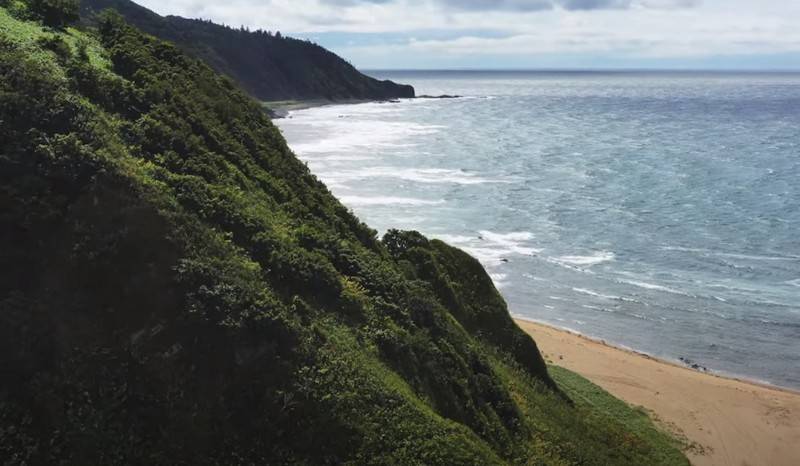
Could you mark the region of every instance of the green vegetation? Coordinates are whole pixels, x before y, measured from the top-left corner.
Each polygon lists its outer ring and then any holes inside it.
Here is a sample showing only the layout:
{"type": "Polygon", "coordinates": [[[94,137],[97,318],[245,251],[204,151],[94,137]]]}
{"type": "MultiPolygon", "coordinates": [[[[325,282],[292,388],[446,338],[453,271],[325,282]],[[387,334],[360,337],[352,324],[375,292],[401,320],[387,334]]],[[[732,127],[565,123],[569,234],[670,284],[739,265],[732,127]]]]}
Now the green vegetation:
{"type": "Polygon", "coordinates": [[[79,20],[79,5],[78,0],[30,0],[29,5],[30,10],[34,18],[40,19],[45,25],[53,27],[60,28],[79,20]]]}
{"type": "Polygon", "coordinates": [[[687,461],[684,455],[680,453],[687,445],[656,427],[646,412],[639,408],[634,408],[613,396],[580,375],[558,366],[549,366],[549,373],[557,383],[575,402],[578,408],[585,412],[584,417],[591,418],[626,435],[625,442],[630,444],[629,451],[636,449],[643,450],[650,459],[657,459],[656,464],[675,465],[686,465],[687,461]]]}
{"type": "Polygon", "coordinates": [[[187,53],[204,61],[218,72],[227,75],[254,97],[263,101],[300,100],[385,100],[403,97],[414,97],[414,89],[410,86],[396,84],[390,81],[380,81],[362,74],[346,61],[329,51],[313,43],[282,36],[280,32],[252,31],[242,28],[236,29],[202,20],[171,16],[163,17],[128,0],[82,0],[82,14],[87,22],[91,22],[94,15],[108,8],[115,9],[131,24],[145,32],[174,43],[187,53]]]}
{"type": "Polygon", "coordinates": [[[292,153],[259,104],[202,62],[108,14],[98,18],[96,30],[54,29],[26,20],[27,5],[0,8],[0,294],[0,453],[6,464],[410,464],[441,465],[510,464],[666,464],[663,438],[585,405],[566,382],[566,395],[557,389],[532,340],[514,325],[500,296],[479,264],[465,253],[412,232],[391,231],[381,240],[339,203],[292,153]]]}

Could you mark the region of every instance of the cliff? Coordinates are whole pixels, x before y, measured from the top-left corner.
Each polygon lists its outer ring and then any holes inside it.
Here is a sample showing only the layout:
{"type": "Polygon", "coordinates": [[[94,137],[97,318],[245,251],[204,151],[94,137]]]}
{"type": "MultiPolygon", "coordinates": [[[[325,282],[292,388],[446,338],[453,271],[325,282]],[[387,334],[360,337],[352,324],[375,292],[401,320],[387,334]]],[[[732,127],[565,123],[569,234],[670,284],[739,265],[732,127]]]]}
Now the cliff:
{"type": "Polygon", "coordinates": [[[136,30],[115,13],[100,17],[95,31],[42,27],[32,3],[0,2],[0,349],[0,456],[6,464],[427,464],[665,464],[648,441],[601,412],[570,402],[554,385],[534,341],[514,325],[499,294],[479,263],[463,252],[413,232],[391,231],[383,239],[352,215],[293,154],[259,105],[229,80],[172,45],[136,30]]]}

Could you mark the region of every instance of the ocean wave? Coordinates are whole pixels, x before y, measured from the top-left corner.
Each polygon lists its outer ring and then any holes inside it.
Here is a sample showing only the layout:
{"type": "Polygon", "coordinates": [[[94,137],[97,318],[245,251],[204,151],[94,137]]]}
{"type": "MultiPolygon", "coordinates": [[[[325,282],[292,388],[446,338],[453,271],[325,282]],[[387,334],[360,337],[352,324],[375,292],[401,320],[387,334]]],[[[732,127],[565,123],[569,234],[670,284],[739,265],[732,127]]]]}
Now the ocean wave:
{"type": "Polygon", "coordinates": [[[439,205],[446,202],[443,200],[429,200],[413,198],[382,196],[340,196],[339,198],[342,203],[349,206],[366,206],[389,205],[425,206],[428,205],[439,205]]]}
{"type": "Polygon", "coordinates": [[[522,274],[523,277],[527,279],[539,282],[545,282],[550,281],[542,277],[529,273],[526,273],[528,272],[522,274]]]}
{"type": "Polygon", "coordinates": [[[692,297],[696,297],[695,295],[682,291],[672,288],[660,285],[634,280],[620,280],[620,282],[626,284],[635,286],[641,288],[651,290],[664,292],[683,296],[692,297]]]}
{"type": "Polygon", "coordinates": [[[477,238],[473,236],[458,235],[446,234],[439,234],[436,233],[428,235],[432,238],[438,239],[447,243],[454,246],[458,246],[464,244],[468,244],[475,241],[477,238]]]}
{"type": "Polygon", "coordinates": [[[460,248],[477,259],[488,269],[493,269],[505,264],[515,256],[532,256],[538,254],[543,250],[532,246],[528,243],[535,238],[531,232],[520,232],[500,233],[483,230],[474,235],[439,233],[430,234],[431,237],[460,248]]]}
{"type": "Polygon", "coordinates": [[[291,149],[302,158],[316,154],[350,152],[366,148],[409,147],[415,145],[409,142],[416,136],[424,136],[438,133],[448,127],[441,125],[422,124],[409,121],[383,121],[375,117],[380,114],[394,112],[389,106],[376,104],[372,106],[364,104],[344,107],[340,106],[329,106],[293,112],[291,118],[278,120],[278,125],[284,133],[289,134],[296,129],[302,130],[304,137],[293,138],[296,142],[290,144],[291,149]]]}
{"type": "Polygon", "coordinates": [[[660,248],[661,250],[703,254],[703,255],[720,257],[734,259],[754,261],[800,261],[800,256],[792,255],[779,256],[771,255],[748,254],[740,253],[735,253],[720,251],[716,251],[708,249],[671,246],[665,246],[660,248]]]}
{"type": "Polygon", "coordinates": [[[363,161],[376,160],[376,157],[369,155],[361,155],[339,154],[333,155],[327,155],[315,157],[305,157],[304,159],[310,163],[331,162],[348,162],[363,161]]]}
{"type": "Polygon", "coordinates": [[[461,246],[462,249],[480,261],[484,266],[489,267],[505,264],[511,256],[516,255],[530,256],[540,250],[533,248],[529,248],[518,246],[504,246],[488,245],[488,247],[461,246]]]}
{"type": "Polygon", "coordinates": [[[617,312],[613,310],[608,308],[599,306],[589,305],[584,304],[580,306],[583,308],[598,311],[608,313],[615,313],[617,312]]]}
{"type": "Polygon", "coordinates": [[[800,328],[800,322],[794,322],[778,321],[770,319],[764,318],[745,318],[741,320],[747,323],[753,323],[783,328],[800,328]]]}
{"type": "Polygon", "coordinates": [[[605,251],[600,251],[588,256],[570,255],[552,258],[556,262],[577,266],[586,266],[590,267],[601,263],[614,261],[616,256],[613,252],[605,251]]]}
{"type": "Polygon", "coordinates": [[[588,268],[571,265],[565,262],[555,259],[557,258],[547,257],[543,259],[548,263],[580,273],[595,275],[593,274],[595,273],[588,268]]]}
{"type": "Polygon", "coordinates": [[[488,241],[488,242],[500,245],[505,246],[512,250],[518,250],[520,254],[532,254],[542,251],[539,249],[522,246],[527,241],[531,241],[536,237],[530,232],[525,232],[497,233],[485,230],[481,230],[478,239],[488,241]]]}
{"type": "Polygon", "coordinates": [[[587,295],[611,300],[622,300],[623,298],[613,295],[607,295],[595,292],[591,290],[582,288],[572,288],[572,290],[578,293],[587,295]]]}
{"type": "Polygon", "coordinates": [[[480,230],[481,238],[500,243],[505,242],[511,242],[526,241],[534,239],[535,235],[530,232],[497,233],[486,230],[480,230]]]}
{"type": "Polygon", "coordinates": [[[329,180],[339,183],[346,183],[368,179],[383,178],[396,179],[427,184],[448,184],[471,185],[493,183],[511,183],[515,181],[510,178],[499,179],[483,177],[476,174],[462,170],[454,169],[424,168],[405,168],[383,166],[379,167],[370,167],[351,170],[334,171],[319,174],[325,183],[329,180]]]}
{"type": "Polygon", "coordinates": [[[495,286],[498,290],[506,285],[505,281],[508,276],[507,274],[497,273],[490,273],[489,275],[495,285],[495,286]]]}
{"type": "Polygon", "coordinates": [[[796,279],[783,282],[785,284],[796,287],[800,287],[800,278],[796,279]]]}
{"type": "Polygon", "coordinates": [[[348,135],[329,137],[321,141],[298,143],[292,144],[289,148],[303,160],[314,160],[317,154],[330,154],[345,153],[365,148],[396,148],[413,147],[413,144],[405,142],[400,143],[392,141],[402,140],[404,136],[399,135],[391,137],[355,138],[348,135]]]}

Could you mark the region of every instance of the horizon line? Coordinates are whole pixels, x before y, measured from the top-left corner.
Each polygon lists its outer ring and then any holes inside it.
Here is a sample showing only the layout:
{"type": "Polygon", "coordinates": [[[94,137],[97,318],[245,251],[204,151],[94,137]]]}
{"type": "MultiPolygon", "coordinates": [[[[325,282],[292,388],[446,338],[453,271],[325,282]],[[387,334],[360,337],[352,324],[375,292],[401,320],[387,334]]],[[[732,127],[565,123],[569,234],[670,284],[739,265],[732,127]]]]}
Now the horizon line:
{"type": "Polygon", "coordinates": [[[696,72],[721,73],[800,73],[800,67],[796,68],[651,68],[647,67],[635,68],[614,68],[590,67],[584,68],[574,67],[510,68],[477,68],[467,67],[461,68],[457,67],[451,68],[428,68],[424,67],[414,68],[391,68],[357,67],[361,71],[396,72],[509,72],[564,72],[571,73],[594,72],[682,72],[692,73],[696,72]]]}

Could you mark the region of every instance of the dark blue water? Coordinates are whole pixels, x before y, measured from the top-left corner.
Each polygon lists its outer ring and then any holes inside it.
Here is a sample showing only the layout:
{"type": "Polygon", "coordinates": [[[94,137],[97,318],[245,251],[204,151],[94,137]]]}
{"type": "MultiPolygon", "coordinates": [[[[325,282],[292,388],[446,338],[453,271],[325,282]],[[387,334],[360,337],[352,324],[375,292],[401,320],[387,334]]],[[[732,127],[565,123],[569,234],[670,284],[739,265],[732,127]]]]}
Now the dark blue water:
{"type": "Polygon", "coordinates": [[[414,84],[419,94],[459,94],[464,98],[326,107],[297,112],[278,123],[295,151],[362,219],[379,230],[393,228],[416,229],[465,249],[482,260],[515,314],[567,328],[665,358],[688,358],[713,370],[800,389],[800,74],[509,72],[384,72],[373,75],[414,84]]]}

